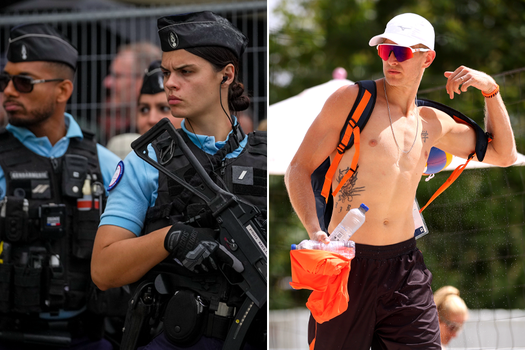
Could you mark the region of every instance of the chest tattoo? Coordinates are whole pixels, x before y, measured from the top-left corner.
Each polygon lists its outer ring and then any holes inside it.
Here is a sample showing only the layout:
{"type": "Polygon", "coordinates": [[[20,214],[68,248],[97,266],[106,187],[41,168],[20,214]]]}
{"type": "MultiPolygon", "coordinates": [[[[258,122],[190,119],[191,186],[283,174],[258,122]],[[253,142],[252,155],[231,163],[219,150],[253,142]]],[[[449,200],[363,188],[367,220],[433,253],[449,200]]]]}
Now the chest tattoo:
{"type": "MultiPolygon", "coordinates": [[[[339,212],[342,212],[343,208],[343,204],[347,203],[347,209],[353,200],[353,196],[359,196],[361,192],[365,191],[365,186],[357,187],[356,185],[358,178],[358,171],[356,171],[341,188],[338,194],[338,198],[336,204],[336,208],[339,208],[339,212]]],[[[337,181],[340,182],[348,171],[350,170],[349,166],[348,168],[342,170],[340,169],[338,170],[337,181]]]]}
{"type": "Polygon", "coordinates": [[[426,142],[426,141],[429,137],[428,136],[428,131],[424,130],[423,129],[421,136],[423,140],[423,142],[427,143],[426,142]]]}

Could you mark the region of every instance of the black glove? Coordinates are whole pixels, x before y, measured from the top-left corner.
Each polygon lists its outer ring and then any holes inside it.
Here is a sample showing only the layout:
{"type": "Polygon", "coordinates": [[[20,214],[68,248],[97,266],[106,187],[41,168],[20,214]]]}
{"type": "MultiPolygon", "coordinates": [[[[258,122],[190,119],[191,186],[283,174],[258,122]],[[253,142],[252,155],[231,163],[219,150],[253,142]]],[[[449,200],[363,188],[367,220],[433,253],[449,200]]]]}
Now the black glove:
{"type": "Polygon", "coordinates": [[[219,245],[212,236],[213,230],[209,229],[196,228],[182,224],[174,224],[168,232],[165,238],[164,245],[165,249],[185,267],[193,272],[208,272],[211,270],[217,270],[217,265],[214,259],[213,254],[217,249],[219,245]]]}
{"type": "Polygon", "coordinates": [[[230,266],[236,271],[240,273],[244,270],[243,264],[231,253],[224,247],[212,238],[213,230],[209,229],[197,228],[182,224],[174,224],[166,235],[164,243],[165,249],[178,259],[181,264],[193,272],[198,272],[201,270],[207,272],[211,269],[217,270],[216,258],[220,261],[230,266]]]}

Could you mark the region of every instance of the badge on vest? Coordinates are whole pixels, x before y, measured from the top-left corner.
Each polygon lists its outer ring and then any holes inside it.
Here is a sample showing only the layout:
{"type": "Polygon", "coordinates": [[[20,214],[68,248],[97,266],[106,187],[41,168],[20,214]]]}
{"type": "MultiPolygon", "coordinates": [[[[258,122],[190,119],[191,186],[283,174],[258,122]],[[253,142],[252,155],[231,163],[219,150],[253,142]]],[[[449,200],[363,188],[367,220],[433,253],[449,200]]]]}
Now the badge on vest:
{"type": "Polygon", "coordinates": [[[254,184],[253,177],[253,168],[251,167],[239,166],[234,166],[236,165],[232,166],[232,182],[235,184],[249,185],[253,185],[254,184]]]}
{"type": "Polygon", "coordinates": [[[11,179],[14,180],[24,180],[43,179],[47,179],[49,178],[48,173],[47,171],[11,171],[9,174],[11,179]]]}
{"type": "Polygon", "coordinates": [[[60,239],[65,235],[66,231],[66,206],[63,204],[44,204],[39,207],[39,211],[41,234],[41,238],[52,239],[60,239]]]}
{"type": "Polygon", "coordinates": [[[44,181],[32,180],[31,183],[32,190],[31,191],[31,198],[35,199],[39,198],[40,199],[46,199],[51,198],[51,193],[50,182],[48,181],[44,181]]]}
{"type": "Polygon", "coordinates": [[[114,173],[110,183],[108,187],[108,191],[110,191],[116,187],[116,186],[120,181],[124,173],[124,164],[122,160],[117,164],[117,165],[116,169],[114,173]]]}
{"type": "Polygon", "coordinates": [[[47,199],[51,198],[51,189],[48,171],[13,171],[9,173],[12,191],[11,191],[13,196],[21,198],[40,199],[47,199]]]}

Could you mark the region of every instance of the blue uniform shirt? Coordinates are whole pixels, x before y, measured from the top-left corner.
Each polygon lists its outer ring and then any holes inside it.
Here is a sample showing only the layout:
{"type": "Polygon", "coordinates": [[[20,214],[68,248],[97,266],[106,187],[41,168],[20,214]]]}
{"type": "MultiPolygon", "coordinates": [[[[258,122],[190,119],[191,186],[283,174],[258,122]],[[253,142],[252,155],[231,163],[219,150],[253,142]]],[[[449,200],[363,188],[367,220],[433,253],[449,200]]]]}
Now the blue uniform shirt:
{"type": "MultiPolygon", "coordinates": [[[[126,229],[138,236],[140,235],[144,224],[146,213],[149,207],[153,207],[157,198],[158,180],[158,170],[138,157],[135,152],[131,152],[123,161],[123,172],[119,183],[110,191],[108,201],[104,212],[101,219],[100,226],[105,225],[115,225],[126,229]]],[[[194,134],[188,131],[185,126],[185,120],[183,120],[181,126],[183,130],[194,144],[207,153],[213,155],[226,144],[227,140],[216,142],[214,136],[198,135],[194,134]]],[[[236,158],[242,151],[246,145],[248,137],[247,136],[240,142],[240,146],[234,151],[226,155],[226,158],[236,158]]],[[[156,155],[153,147],[149,144],[148,149],[149,157],[156,161],[156,155]]]]}
{"type": "MultiPolygon", "coordinates": [[[[36,137],[32,132],[27,129],[22,127],[18,127],[8,124],[6,129],[12,134],[30,150],[38,155],[50,158],[58,158],[64,155],[69,146],[69,142],[71,138],[83,138],[82,132],[78,124],[70,114],[64,113],[67,131],[66,135],[53,146],[47,137],[36,137]]],[[[101,171],[103,177],[104,185],[106,189],[109,184],[116,165],[120,160],[117,156],[101,145],[97,143],[97,149],[101,171]]],[[[6,181],[4,171],[0,167],[0,200],[5,197],[6,189],[6,181]]]]}

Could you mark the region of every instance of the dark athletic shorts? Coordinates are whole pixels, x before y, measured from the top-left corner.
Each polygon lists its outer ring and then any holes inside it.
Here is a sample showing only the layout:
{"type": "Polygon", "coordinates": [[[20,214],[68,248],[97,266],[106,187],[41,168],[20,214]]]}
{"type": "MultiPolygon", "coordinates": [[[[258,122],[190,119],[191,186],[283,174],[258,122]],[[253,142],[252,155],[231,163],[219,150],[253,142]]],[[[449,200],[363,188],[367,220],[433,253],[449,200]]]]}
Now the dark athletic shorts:
{"type": "Polygon", "coordinates": [[[329,321],[320,324],[310,315],[308,331],[308,341],[310,345],[315,337],[315,350],[329,350],[346,349],[350,350],[389,349],[432,349],[441,350],[438,316],[431,288],[432,275],[425,265],[422,254],[416,247],[415,238],[403,242],[385,246],[375,246],[356,244],[356,256],[352,261],[348,285],[349,305],[345,312],[329,321]]]}

